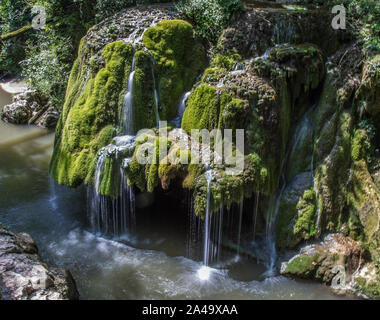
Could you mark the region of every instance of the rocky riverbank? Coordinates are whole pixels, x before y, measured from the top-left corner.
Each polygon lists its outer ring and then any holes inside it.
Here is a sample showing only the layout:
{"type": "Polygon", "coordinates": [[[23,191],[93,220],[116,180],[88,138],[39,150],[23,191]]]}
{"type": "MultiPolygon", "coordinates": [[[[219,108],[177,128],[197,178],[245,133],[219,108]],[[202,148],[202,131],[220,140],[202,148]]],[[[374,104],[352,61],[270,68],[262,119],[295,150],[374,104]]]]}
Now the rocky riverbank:
{"type": "Polygon", "coordinates": [[[59,112],[54,109],[48,97],[45,96],[41,93],[31,89],[21,80],[10,79],[8,81],[1,83],[1,88],[5,91],[13,95],[12,103],[3,107],[0,111],[0,117],[4,122],[20,125],[36,125],[43,128],[55,128],[59,117],[59,112]]]}
{"type": "Polygon", "coordinates": [[[0,300],[75,300],[79,298],[79,294],[77,290],[75,282],[71,275],[70,271],[57,268],[53,268],[44,263],[39,255],[37,246],[31,236],[25,233],[16,234],[4,228],[0,225],[0,300]]]}

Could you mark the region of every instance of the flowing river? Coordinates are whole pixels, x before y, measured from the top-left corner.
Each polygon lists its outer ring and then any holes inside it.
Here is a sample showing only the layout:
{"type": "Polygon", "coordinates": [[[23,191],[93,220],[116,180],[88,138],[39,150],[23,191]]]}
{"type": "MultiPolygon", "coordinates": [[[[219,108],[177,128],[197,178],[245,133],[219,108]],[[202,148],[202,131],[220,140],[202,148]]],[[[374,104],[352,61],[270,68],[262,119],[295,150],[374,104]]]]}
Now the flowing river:
{"type": "MultiPolygon", "coordinates": [[[[197,276],[203,262],[193,261],[184,257],[186,253],[186,231],[184,226],[168,225],[165,220],[151,212],[144,213],[146,222],[138,231],[137,239],[130,241],[136,244],[131,246],[124,243],[99,237],[91,233],[86,218],[86,191],[82,188],[72,190],[58,186],[49,178],[48,167],[53,147],[54,133],[34,127],[12,126],[0,121],[0,222],[14,231],[30,233],[38,244],[41,256],[49,265],[70,269],[75,279],[82,299],[336,299],[349,298],[336,296],[325,286],[308,282],[297,282],[281,276],[270,277],[263,280],[260,276],[264,268],[245,258],[223,270],[214,270],[206,281],[197,276]]],[[[0,107],[10,102],[11,96],[0,89],[0,107]]]]}

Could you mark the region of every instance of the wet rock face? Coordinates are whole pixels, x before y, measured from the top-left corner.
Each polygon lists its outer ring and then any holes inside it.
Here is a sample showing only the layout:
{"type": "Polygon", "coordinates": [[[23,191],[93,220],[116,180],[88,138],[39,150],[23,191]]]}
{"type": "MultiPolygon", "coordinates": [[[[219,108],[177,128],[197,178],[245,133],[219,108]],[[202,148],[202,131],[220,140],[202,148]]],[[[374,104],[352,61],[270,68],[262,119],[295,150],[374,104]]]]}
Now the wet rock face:
{"type": "Polygon", "coordinates": [[[114,16],[105,20],[91,28],[88,32],[83,41],[86,46],[86,52],[81,52],[83,58],[92,60],[94,65],[101,64],[103,60],[101,56],[102,50],[107,44],[116,41],[124,40],[127,42],[141,43],[143,34],[145,30],[163,20],[167,20],[174,19],[180,16],[174,11],[173,6],[169,5],[167,7],[153,8],[149,7],[136,9],[134,8],[125,10],[120,12],[114,16]]]}
{"type": "Polygon", "coordinates": [[[36,244],[30,235],[24,233],[20,234],[16,234],[4,229],[0,224],[0,299],[9,300],[74,300],[79,298],[75,283],[69,271],[56,268],[51,268],[42,261],[38,254],[38,249],[36,244]]]}
{"type": "Polygon", "coordinates": [[[366,111],[376,122],[379,118],[380,112],[380,54],[373,56],[365,65],[363,72],[362,81],[359,89],[356,95],[361,102],[362,111],[366,111]]]}
{"type": "Polygon", "coordinates": [[[330,55],[336,51],[342,43],[351,38],[349,31],[345,32],[336,31],[331,26],[331,22],[333,17],[330,13],[312,9],[303,11],[295,10],[287,10],[283,8],[252,8],[248,7],[246,13],[237,19],[236,22],[224,31],[218,44],[218,48],[222,53],[231,52],[237,53],[244,57],[254,57],[262,54],[269,48],[279,44],[289,43],[293,44],[312,43],[318,45],[326,55],[330,55]]]}
{"type": "Polygon", "coordinates": [[[3,121],[14,124],[35,124],[41,127],[48,128],[54,128],[57,123],[59,115],[50,105],[48,99],[41,94],[34,90],[28,89],[26,91],[14,96],[11,104],[5,106],[0,114],[3,121]]]}

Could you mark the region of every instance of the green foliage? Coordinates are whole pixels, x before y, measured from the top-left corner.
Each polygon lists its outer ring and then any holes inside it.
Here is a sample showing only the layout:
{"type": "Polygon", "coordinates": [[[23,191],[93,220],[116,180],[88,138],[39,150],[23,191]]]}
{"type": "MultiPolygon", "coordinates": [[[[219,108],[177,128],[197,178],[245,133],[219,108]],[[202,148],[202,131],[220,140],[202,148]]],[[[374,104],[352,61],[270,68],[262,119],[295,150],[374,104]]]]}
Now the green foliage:
{"type": "MultiPolygon", "coordinates": [[[[29,7],[25,7],[25,1],[19,0],[2,0],[0,4],[0,33],[2,36],[11,34],[18,31],[30,23],[31,19],[32,19],[30,9],[29,7]]],[[[18,73],[21,69],[18,64],[25,56],[24,43],[28,37],[23,32],[20,36],[12,38],[8,40],[0,41],[0,72],[18,73]]]]}
{"type": "Polygon", "coordinates": [[[242,11],[244,7],[240,0],[180,0],[177,6],[177,10],[192,21],[195,25],[197,33],[209,41],[215,43],[223,29],[226,27],[232,15],[236,12],[242,11]]]}
{"type": "Polygon", "coordinates": [[[42,41],[37,44],[33,43],[33,41],[28,41],[27,58],[20,63],[22,67],[22,75],[27,81],[31,87],[49,96],[54,106],[59,110],[62,106],[64,101],[65,91],[70,71],[70,65],[67,61],[71,60],[72,48],[70,39],[58,38],[51,32],[48,31],[43,33],[39,36],[42,41]]]}

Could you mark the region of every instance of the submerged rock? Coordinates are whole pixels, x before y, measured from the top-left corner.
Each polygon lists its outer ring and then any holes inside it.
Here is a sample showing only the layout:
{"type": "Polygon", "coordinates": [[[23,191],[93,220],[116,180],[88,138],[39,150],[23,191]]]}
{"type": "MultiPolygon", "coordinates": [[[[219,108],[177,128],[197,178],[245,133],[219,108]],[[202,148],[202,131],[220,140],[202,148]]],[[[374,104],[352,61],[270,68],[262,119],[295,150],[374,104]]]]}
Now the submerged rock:
{"type": "Polygon", "coordinates": [[[0,299],[11,300],[74,300],[80,298],[73,278],[69,270],[65,270],[50,267],[43,262],[38,254],[38,249],[36,244],[30,235],[23,233],[15,234],[5,229],[0,224],[0,299]]]}

